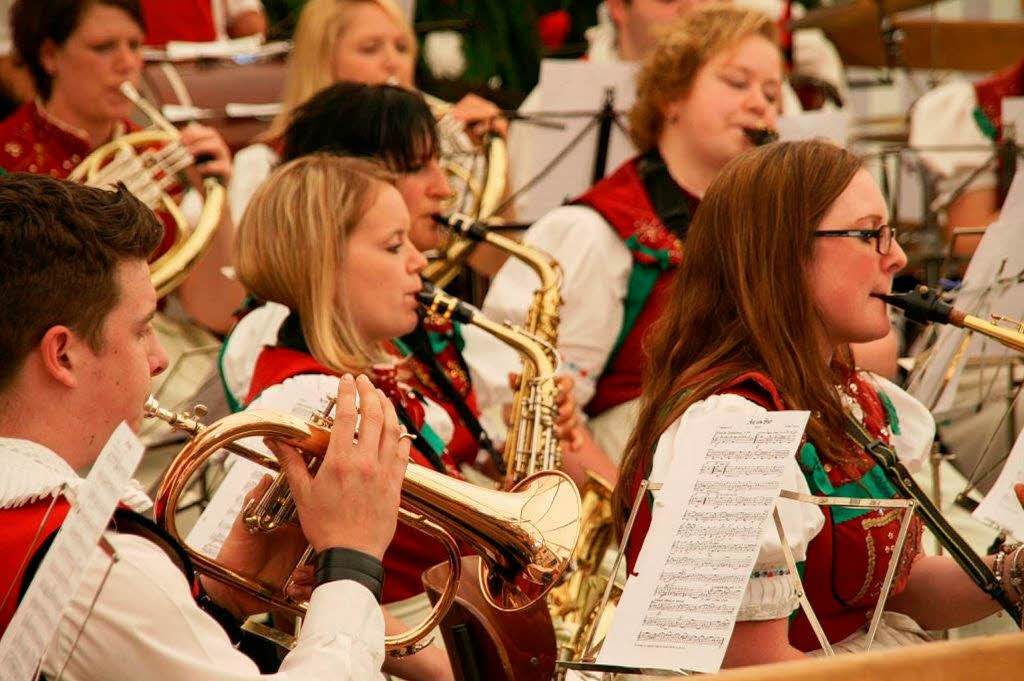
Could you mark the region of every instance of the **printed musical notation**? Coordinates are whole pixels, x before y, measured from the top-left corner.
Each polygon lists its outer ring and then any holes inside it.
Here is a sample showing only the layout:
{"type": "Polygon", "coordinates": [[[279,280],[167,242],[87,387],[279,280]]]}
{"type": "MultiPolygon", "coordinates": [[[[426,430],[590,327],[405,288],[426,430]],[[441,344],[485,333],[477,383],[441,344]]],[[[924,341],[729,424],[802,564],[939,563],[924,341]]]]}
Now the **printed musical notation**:
{"type": "Polygon", "coordinates": [[[779,412],[759,414],[712,413],[690,421],[674,434],[673,442],[686,443],[686,452],[679,451],[656,498],[652,522],[636,565],[636,573],[628,580],[611,628],[597,661],[604,664],[714,673],[720,668],[733,626],[786,470],[799,445],[808,416],[808,412],[779,412]]]}

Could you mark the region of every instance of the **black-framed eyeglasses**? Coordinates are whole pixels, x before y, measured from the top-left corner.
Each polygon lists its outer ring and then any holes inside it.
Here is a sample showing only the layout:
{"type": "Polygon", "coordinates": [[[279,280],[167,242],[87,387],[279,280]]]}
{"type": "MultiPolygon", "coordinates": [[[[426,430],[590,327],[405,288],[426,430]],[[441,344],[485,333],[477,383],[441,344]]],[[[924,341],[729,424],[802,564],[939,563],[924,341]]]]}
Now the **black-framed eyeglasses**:
{"type": "Polygon", "coordinates": [[[814,232],[812,236],[819,237],[841,237],[874,238],[876,241],[876,251],[882,255],[886,255],[890,252],[892,244],[895,240],[897,235],[897,229],[887,224],[872,230],[819,230],[814,232]]]}

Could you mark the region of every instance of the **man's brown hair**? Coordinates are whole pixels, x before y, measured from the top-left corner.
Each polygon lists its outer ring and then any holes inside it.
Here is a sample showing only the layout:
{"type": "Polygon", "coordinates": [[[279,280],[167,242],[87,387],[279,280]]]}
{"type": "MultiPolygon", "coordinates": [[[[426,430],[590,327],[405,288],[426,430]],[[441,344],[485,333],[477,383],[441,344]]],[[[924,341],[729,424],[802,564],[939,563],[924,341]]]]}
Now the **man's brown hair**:
{"type": "Polygon", "coordinates": [[[119,184],[114,192],[24,172],[0,177],[0,392],[6,389],[32,350],[52,326],[65,325],[81,336],[96,350],[101,346],[103,322],[120,297],[115,274],[119,262],[146,259],[163,237],[163,228],[149,209],[119,184]]]}

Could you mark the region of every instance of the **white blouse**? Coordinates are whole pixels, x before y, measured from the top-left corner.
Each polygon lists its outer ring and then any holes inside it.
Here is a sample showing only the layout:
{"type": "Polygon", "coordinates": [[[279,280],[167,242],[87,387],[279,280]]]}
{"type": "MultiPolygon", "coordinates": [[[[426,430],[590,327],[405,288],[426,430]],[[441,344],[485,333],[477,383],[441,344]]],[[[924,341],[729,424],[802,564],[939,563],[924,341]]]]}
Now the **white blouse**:
{"type": "MultiPolygon", "coordinates": [[[[974,86],[964,78],[955,78],[924,94],[914,105],[911,111],[909,142],[912,147],[961,146],[989,147],[963,151],[950,151],[934,150],[917,152],[920,159],[936,175],[939,194],[947,194],[960,185],[973,170],[982,165],[993,155],[992,140],[983,134],[974,117],[974,111],[978,104],[974,86]]],[[[968,190],[993,189],[997,183],[996,169],[992,166],[968,184],[968,190]]]]}
{"type": "MultiPolygon", "coordinates": [[[[558,348],[562,356],[561,372],[573,376],[576,401],[581,405],[587,404],[594,395],[597,380],[608,360],[622,326],[626,291],[633,262],[631,253],[618,235],[596,211],[582,206],[564,206],[550,212],[526,231],[523,241],[546,252],[559,262],[563,273],[561,318],[558,348]]],[[[463,354],[471,370],[472,381],[482,410],[487,410],[510,400],[507,373],[522,369],[518,355],[505,344],[473,327],[465,326],[462,331],[466,345],[463,354]]],[[[493,320],[524,324],[534,290],[540,285],[536,274],[520,261],[511,257],[494,277],[483,305],[483,313],[493,320]]]]}

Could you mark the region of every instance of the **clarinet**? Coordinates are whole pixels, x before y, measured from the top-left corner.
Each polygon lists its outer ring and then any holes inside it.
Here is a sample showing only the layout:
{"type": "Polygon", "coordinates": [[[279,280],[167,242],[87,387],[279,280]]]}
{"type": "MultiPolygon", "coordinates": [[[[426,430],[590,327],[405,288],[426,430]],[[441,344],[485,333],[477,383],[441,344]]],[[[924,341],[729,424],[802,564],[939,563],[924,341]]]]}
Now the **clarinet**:
{"type": "MultiPolygon", "coordinates": [[[[873,438],[858,424],[848,420],[847,432],[856,441],[871,453],[889,481],[904,495],[917,503],[919,516],[947,551],[975,583],[995,600],[1019,623],[1022,615],[1021,604],[1013,602],[991,569],[956,530],[952,527],[899,460],[893,450],[873,438]]],[[[958,310],[941,300],[937,293],[922,285],[910,293],[896,294],[870,294],[901,310],[907,318],[920,323],[936,322],[975,330],[1015,349],[1024,351],[1024,334],[1005,328],[958,310]]]]}

